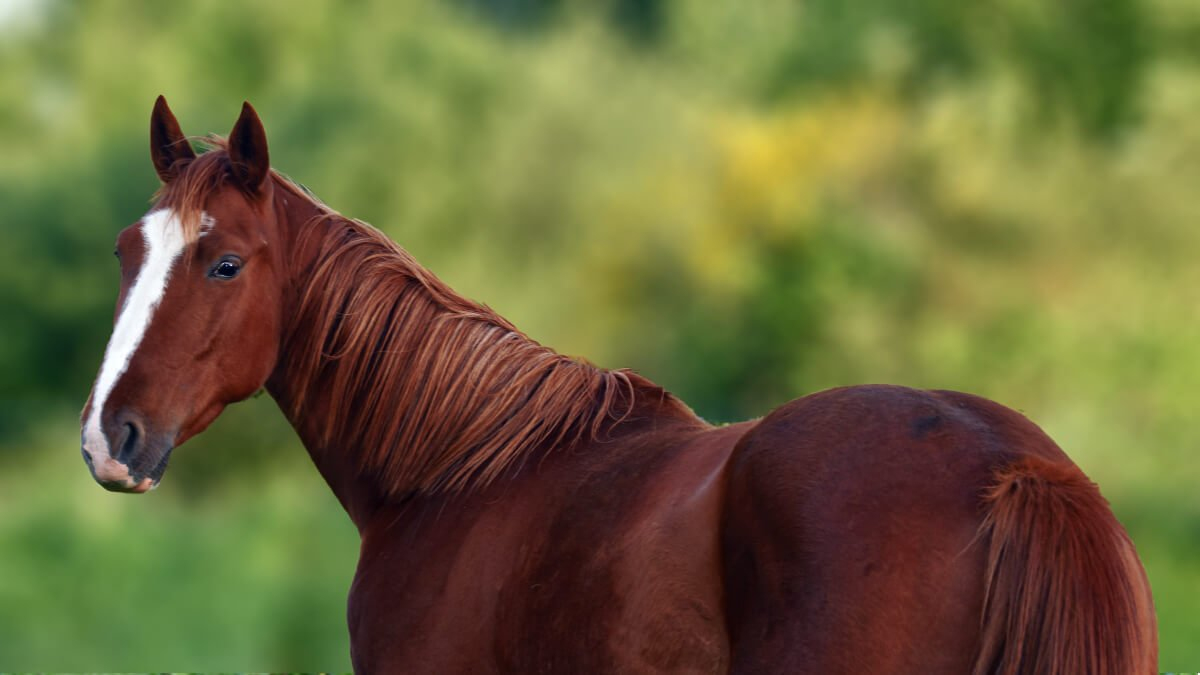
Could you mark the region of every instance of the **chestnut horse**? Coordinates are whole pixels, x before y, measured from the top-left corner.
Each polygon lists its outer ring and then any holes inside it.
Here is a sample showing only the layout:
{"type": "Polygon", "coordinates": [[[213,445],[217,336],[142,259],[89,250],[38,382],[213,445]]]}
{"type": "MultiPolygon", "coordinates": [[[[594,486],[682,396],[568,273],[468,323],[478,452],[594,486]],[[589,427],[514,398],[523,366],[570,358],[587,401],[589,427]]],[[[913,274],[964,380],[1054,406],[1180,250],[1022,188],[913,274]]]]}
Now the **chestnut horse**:
{"type": "Polygon", "coordinates": [[[247,103],[227,140],[210,137],[211,150],[197,156],[161,96],[151,117],[151,155],[163,185],[149,214],[117,236],[121,281],[114,330],[82,418],[82,453],[96,480],[110,490],[144,492],[160,481],[172,449],[204,429],[228,405],[265,387],[278,403],[361,534],[361,556],[349,596],[348,617],[355,671],[446,673],[724,672],[1121,675],[1155,673],[1158,642],[1151,594],[1133,545],[1095,486],[1039,428],[1014,411],[969,394],[866,385],[822,392],[785,404],[758,420],[712,427],[667,391],[632,371],[600,369],[538,345],[488,308],[461,297],[370,225],[340,216],[270,168],[264,126],[247,103]]]}

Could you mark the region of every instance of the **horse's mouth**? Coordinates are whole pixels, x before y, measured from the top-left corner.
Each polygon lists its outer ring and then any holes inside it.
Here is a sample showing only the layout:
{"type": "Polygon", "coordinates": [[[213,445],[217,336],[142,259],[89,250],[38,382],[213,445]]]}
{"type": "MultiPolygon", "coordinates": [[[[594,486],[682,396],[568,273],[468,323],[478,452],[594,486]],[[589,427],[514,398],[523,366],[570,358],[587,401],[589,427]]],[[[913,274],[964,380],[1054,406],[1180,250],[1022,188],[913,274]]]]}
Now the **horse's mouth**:
{"type": "Polygon", "coordinates": [[[157,486],[158,481],[150,477],[145,477],[139,480],[135,479],[125,480],[105,480],[97,479],[98,484],[105,489],[112,492],[142,494],[152,489],[157,486]]]}
{"type": "Polygon", "coordinates": [[[167,448],[162,454],[162,456],[152,469],[148,472],[144,474],[133,473],[131,476],[135,482],[135,485],[126,491],[140,494],[148,491],[154,488],[159,484],[166,469],[174,447],[167,448]]]}
{"type": "Polygon", "coordinates": [[[113,483],[107,484],[101,483],[105,488],[115,492],[120,492],[140,494],[147,492],[157,486],[158,482],[150,477],[146,477],[134,485],[130,486],[123,484],[117,484],[113,483]]]}

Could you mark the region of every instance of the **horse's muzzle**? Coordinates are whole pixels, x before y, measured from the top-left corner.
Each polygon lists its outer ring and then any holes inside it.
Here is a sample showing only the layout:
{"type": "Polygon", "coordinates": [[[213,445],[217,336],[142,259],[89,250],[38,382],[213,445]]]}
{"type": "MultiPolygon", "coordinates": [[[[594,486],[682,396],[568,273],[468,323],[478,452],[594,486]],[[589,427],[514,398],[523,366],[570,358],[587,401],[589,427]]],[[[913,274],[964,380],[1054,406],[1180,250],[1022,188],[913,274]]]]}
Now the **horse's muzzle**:
{"type": "Polygon", "coordinates": [[[84,460],[96,481],[109,491],[143,493],[156,486],[164,473],[173,447],[173,435],[162,435],[148,434],[141,421],[132,416],[120,416],[124,420],[106,427],[104,443],[90,443],[86,433],[82,439],[81,450],[84,460]]]}
{"type": "Polygon", "coordinates": [[[129,467],[110,457],[102,457],[97,461],[86,447],[82,449],[82,454],[95,480],[105,489],[116,492],[144,493],[156,485],[157,480],[149,476],[139,477],[130,471],[129,467]]]}

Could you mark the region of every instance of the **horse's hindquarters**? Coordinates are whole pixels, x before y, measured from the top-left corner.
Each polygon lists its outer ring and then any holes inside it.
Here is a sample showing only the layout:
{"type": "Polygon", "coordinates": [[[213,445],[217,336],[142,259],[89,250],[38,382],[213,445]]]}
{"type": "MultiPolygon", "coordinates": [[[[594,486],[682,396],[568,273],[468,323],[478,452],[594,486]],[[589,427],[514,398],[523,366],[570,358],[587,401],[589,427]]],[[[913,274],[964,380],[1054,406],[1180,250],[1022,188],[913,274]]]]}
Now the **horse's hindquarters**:
{"type": "Polygon", "coordinates": [[[872,673],[969,673],[978,645],[986,549],[974,542],[981,519],[979,495],[989,482],[993,468],[1012,456],[996,434],[982,433],[980,419],[933,394],[892,387],[863,387],[821,393],[789,404],[769,416],[740,442],[731,461],[722,539],[733,672],[872,673]]]}

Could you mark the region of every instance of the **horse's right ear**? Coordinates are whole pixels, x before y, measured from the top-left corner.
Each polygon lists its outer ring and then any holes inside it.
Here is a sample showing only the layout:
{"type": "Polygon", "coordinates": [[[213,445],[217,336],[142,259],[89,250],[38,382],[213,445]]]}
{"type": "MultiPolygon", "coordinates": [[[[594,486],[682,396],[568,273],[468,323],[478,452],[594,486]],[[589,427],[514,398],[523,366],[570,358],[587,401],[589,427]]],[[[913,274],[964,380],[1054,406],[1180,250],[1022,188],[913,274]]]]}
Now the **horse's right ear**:
{"type": "Polygon", "coordinates": [[[160,95],[157,99],[152,113],[150,126],[151,156],[156,170],[163,183],[170,183],[179,173],[196,155],[189,142],[183,134],[175,117],[169,108],[164,97],[160,95]]]}

